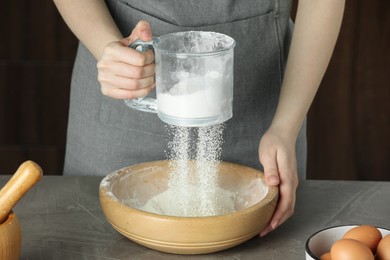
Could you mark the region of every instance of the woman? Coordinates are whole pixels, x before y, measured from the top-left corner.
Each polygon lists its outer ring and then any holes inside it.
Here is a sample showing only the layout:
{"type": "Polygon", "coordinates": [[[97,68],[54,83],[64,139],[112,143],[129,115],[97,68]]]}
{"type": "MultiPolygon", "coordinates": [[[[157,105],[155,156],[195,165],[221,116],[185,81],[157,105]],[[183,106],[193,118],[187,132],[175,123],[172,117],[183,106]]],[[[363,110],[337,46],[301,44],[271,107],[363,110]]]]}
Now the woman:
{"type": "Polygon", "coordinates": [[[329,62],[341,24],[344,2],[340,0],[299,0],[293,37],[290,16],[291,1],[273,0],[262,1],[256,0],[237,1],[231,0],[145,0],[141,1],[133,0],[55,0],[58,9],[68,25],[81,42],[77,54],[72,81],[66,156],[64,174],[76,174],[80,175],[97,174],[102,175],[131,164],[165,158],[164,150],[166,145],[164,124],[154,115],[131,110],[124,105],[122,100],[144,96],[154,88],[154,58],[152,52],[140,53],[127,47],[130,43],[139,38],[145,41],[151,40],[152,35],[157,36],[172,32],[192,30],[215,31],[229,35],[236,40],[235,57],[233,118],[226,123],[222,159],[264,169],[267,185],[279,185],[280,196],[277,208],[269,224],[260,234],[262,236],[276,228],[293,214],[298,177],[305,178],[306,157],[305,117],[329,62]]]}

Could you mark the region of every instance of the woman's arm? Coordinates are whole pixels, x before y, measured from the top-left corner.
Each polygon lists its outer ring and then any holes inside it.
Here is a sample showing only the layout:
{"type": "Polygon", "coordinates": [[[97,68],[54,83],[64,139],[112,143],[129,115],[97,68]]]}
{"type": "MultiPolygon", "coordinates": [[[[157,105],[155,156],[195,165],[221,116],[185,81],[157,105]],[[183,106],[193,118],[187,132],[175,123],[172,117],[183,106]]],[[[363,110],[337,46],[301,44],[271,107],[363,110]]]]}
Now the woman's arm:
{"type": "Polygon", "coordinates": [[[123,38],[123,37],[112,18],[104,1],[105,0],[54,0],[54,2],[61,15],[69,27],[75,35],[88,49],[98,61],[101,57],[105,46],[114,41],[118,41],[123,38]]]}
{"type": "Polygon", "coordinates": [[[288,132],[292,136],[296,137],[304,120],[322,79],[330,60],[339,32],[343,15],[344,7],[344,0],[300,0],[297,12],[294,31],[286,69],[281,91],[279,104],[272,125],[274,127],[279,127],[288,132]]]}
{"type": "Polygon", "coordinates": [[[259,158],[264,167],[266,180],[269,185],[279,185],[280,196],[277,208],[269,224],[260,234],[264,235],[274,229],[292,215],[295,207],[295,193],[298,183],[295,150],[295,144],[300,129],[319,86],[330,60],[339,32],[343,15],[345,0],[299,0],[294,31],[281,91],[278,107],[269,130],[265,133],[261,140],[259,150],[259,158]]]}
{"type": "Polygon", "coordinates": [[[133,49],[126,47],[133,41],[139,38],[145,41],[150,41],[152,36],[150,25],[144,21],[140,21],[133,30],[129,37],[123,38],[106,5],[103,0],[54,0],[57,7],[63,18],[69,27],[76,36],[87,48],[97,60],[98,78],[101,85],[101,90],[104,95],[114,98],[123,99],[128,99],[146,96],[154,87],[154,54],[150,51],[141,53],[133,49]]]}

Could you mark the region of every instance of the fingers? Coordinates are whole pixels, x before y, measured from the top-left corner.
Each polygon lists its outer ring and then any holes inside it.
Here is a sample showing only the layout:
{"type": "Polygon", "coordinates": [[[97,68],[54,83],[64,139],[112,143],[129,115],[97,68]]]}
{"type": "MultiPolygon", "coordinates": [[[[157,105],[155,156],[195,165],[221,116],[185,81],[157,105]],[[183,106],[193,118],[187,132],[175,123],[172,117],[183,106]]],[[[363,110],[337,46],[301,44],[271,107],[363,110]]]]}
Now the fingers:
{"type": "Polygon", "coordinates": [[[128,89],[123,89],[111,87],[102,88],[102,93],[107,96],[118,99],[133,99],[137,98],[144,97],[150,93],[155,86],[155,84],[152,85],[146,88],[138,89],[129,91],[128,89]]]}
{"type": "Polygon", "coordinates": [[[296,201],[296,191],[298,184],[296,161],[295,152],[293,142],[288,142],[284,141],[277,135],[271,134],[263,136],[259,149],[259,157],[264,169],[266,183],[271,186],[279,185],[279,198],[277,206],[271,219],[265,228],[260,232],[260,236],[264,236],[282,224],[290,217],[293,215],[296,201]]]}
{"type": "Polygon", "coordinates": [[[140,39],[143,41],[151,41],[152,39],[152,33],[150,24],[146,21],[142,20],[140,21],[139,21],[133,30],[131,34],[128,38],[129,42],[128,45],[138,39],[140,39]]]}
{"type": "Polygon", "coordinates": [[[119,61],[137,66],[143,66],[154,63],[154,55],[152,49],[145,52],[140,52],[134,49],[127,47],[127,45],[119,44],[119,42],[108,44],[104,50],[103,55],[101,60],[108,60],[119,61]]]}
{"type": "Polygon", "coordinates": [[[279,185],[280,180],[279,179],[279,175],[278,168],[276,160],[277,154],[276,150],[271,150],[271,149],[265,152],[260,152],[260,161],[263,166],[264,170],[265,180],[268,186],[275,186],[279,185]]]}
{"type": "Polygon", "coordinates": [[[120,41],[110,43],[104,49],[102,57],[97,63],[98,75],[98,79],[101,85],[101,90],[104,95],[119,99],[131,99],[146,96],[154,87],[154,77],[155,69],[153,52],[150,50],[141,53],[129,47],[127,42],[131,37],[144,40],[151,40],[151,33],[150,26],[146,21],[140,21],[135,28],[131,36],[120,41]]]}
{"type": "Polygon", "coordinates": [[[150,87],[154,84],[154,77],[148,77],[139,79],[135,79],[124,77],[113,75],[110,76],[106,78],[99,77],[99,81],[100,81],[102,85],[102,90],[104,94],[105,92],[106,94],[105,89],[110,88],[118,88],[132,91],[150,87]]]}
{"type": "Polygon", "coordinates": [[[98,71],[98,79],[101,85],[101,90],[104,95],[119,99],[126,99],[146,96],[150,92],[154,85],[154,64],[151,64],[143,66],[137,66],[121,61],[114,60],[110,58],[100,60],[97,65],[98,71]]]}
{"type": "Polygon", "coordinates": [[[295,189],[290,185],[280,185],[279,190],[279,199],[278,204],[272,217],[268,224],[260,233],[260,237],[262,237],[274,230],[279,226],[284,223],[287,219],[293,215],[295,207],[296,198],[295,193],[295,189]]]}
{"type": "Polygon", "coordinates": [[[99,76],[105,76],[109,74],[136,79],[142,79],[140,78],[150,77],[154,76],[155,68],[154,63],[143,66],[138,66],[121,61],[109,60],[103,60],[98,62],[97,67],[100,73],[103,74],[99,76]]]}

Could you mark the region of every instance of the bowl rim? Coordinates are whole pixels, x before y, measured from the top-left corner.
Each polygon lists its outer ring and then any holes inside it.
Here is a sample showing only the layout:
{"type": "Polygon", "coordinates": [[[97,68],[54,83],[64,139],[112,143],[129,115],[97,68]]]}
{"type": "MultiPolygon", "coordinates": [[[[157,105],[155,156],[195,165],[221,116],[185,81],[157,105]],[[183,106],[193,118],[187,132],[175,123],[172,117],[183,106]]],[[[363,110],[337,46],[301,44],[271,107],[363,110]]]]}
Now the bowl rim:
{"type": "MultiPolygon", "coordinates": [[[[114,201],[124,207],[128,210],[135,213],[142,213],[143,215],[150,216],[156,218],[165,220],[186,221],[196,221],[210,219],[224,219],[228,217],[237,216],[247,215],[261,208],[265,207],[274,200],[278,200],[279,195],[279,191],[278,186],[268,186],[268,191],[262,200],[247,208],[237,211],[235,211],[220,215],[204,216],[177,216],[157,214],[141,210],[122,203],[111,191],[112,196],[108,195],[108,187],[111,187],[112,183],[110,179],[112,179],[114,175],[123,175],[127,173],[125,170],[139,165],[153,163],[149,161],[144,163],[136,164],[121,168],[105,176],[102,180],[100,184],[100,196],[108,197],[114,198],[114,201]]],[[[263,179],[265,173],[257,169],[251,167],[230,162],[222,161],[223,164],[228,165],[233,165],[252,169],[263,179]]],[[[152,161],[155,163],[160,163],[168,160],[160,160],[158,161],[152,161]]]]}
{"type": "Polygon", "coordinates": [[[305,252],[311,257],[316,260],[320,260],[320,257],[315,255],[314,254],[309,247],[310,240],[315,236],[320,233],[325,231],[337,228],[345,227],[349,227],[353,228],[358,226],[369,225],[370,225],[377,228],[378,229],[382,229],[390,232],[390,228],[385,228],[385,227],[368,224],[367,223],[361,224],[343,224],[327,227],[321,229],[310,235],[306,241],[305,246],[305,252]]]}

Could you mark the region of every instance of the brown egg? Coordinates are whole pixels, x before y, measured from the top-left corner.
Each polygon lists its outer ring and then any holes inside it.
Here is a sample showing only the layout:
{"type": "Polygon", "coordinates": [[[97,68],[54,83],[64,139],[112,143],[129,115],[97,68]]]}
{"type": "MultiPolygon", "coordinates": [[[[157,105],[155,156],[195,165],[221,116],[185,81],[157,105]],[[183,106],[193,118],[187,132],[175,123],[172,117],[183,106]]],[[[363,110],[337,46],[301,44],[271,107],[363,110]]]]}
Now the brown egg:
{"type": "Polygon", "coordinates": [[[334,260],[374,260],[374,256],[370,249],[363,243],[359,241],[352,239],[340,239],[333,244],[331,248],[331,259],[334,260]]]}
{"type": "Polygon", "coordinates": [[[390,260],[390,235],[386,235],[379,243],[377,249],[377,254],[376,256],[378,260],[390,260]]]}
{"type": "Polygon", "coordinates": [[[352,228],[347,232],[346,232],[343,238],[349,238],[357,240],[362,242],[368,246],[374,254],[376,253],[376,249],[378,245],[379,242],[382,238],[381,232],[375,227],[370,225],[363,225],[352,228]]]}
{"type": "Polygon", "coordinates": [[[324,254],[320,257],[320,260],[332,260],[330,252],[328,252],[324,254]]]}

